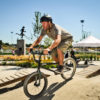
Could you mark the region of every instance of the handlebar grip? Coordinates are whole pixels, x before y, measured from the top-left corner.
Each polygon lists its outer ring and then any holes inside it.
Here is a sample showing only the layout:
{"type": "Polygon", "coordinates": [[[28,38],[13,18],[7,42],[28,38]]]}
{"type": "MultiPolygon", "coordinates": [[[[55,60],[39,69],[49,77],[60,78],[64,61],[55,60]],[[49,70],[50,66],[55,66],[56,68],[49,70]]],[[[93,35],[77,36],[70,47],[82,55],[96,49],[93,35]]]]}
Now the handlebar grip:
{"type": "Polygon", "coordinates": [[[33,51],[33,49],[30,49],[30,53],[34,52],[33,51]]]}
{"type": "Polygon", "coordinates": [[[51,54],[51,51],[48,51],[49,54],[51,54]]]}
{"type": "MultiPolygon", "coordinates": [[[[30,49],[30,53],[33,54],[38,54],[42,55],[43,54],[43,50],[38,50],[40,51],[37,50],[33,51],[33,49],[30,49]]],[[[51,51],[48,51],[48,54],[51,54],[51,51]]]]}

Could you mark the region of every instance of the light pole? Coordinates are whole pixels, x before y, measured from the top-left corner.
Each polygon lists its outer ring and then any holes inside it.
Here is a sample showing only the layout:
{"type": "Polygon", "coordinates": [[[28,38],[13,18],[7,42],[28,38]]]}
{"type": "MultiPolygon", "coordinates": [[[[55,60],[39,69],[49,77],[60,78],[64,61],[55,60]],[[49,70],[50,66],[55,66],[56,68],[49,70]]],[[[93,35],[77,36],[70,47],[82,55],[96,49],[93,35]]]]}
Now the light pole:
{"type": "Polygon", "coordinates": [[[80,21],[82,24],[82,40],[84,37],[84,29],[83,31],[84,24],[83,26],[84,20],[80,20],[80,21]]]}
{"type": "Polygon", "coordinates": [[[13,46],[13,32],[11,32],[11,40],[13,46]]]}

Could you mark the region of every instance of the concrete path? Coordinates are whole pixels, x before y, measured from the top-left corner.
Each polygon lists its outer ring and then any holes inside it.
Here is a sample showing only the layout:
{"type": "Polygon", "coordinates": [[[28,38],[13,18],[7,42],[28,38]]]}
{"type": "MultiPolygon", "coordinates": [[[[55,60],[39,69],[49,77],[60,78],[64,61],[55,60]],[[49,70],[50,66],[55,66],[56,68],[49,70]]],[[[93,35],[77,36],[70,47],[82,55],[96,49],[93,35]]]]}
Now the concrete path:
{"type": "MultiPolygon", "coordinates": [[[[87,67],[88,66],[83,66],[81,61],[81,63],[77,68],[76,73],[72,80],[68,81],[65,82],[61,77],[60,75],[54,75],[54,73],[41,69],[46,73],[51,75],[52,76],[48,77],[48,87],[46,93],[40,98],[37,100],[100,100],[100,85],[96,83],[100,83],[100,78],[99,76],[94,78],[86,79],[85,77],[81,77],[82,74],[78,75],[78,73],[83,72],[81,71],[86,70],[86,68],[98,66],[100,65],[100,62],[94,62],[87,67]]],[[[26,97],[23,91],[23,87],[21,83],[17,82],[0,88],[0,100],[31,100],[33,99],[26,97]]],[[[11,75],[16,74],[20,71],[27,71],[32,72],[36,70],[37,69],[29,68],[23,68],[16,66],[0,66],[0,78],[4,78],[11,75]]]]}
{"type": "MultiPolygon", "coordinates": [[[[27,75],[31,74],[31,73],[36,71],[36,68],[24,68],[16,66],[0,66],[0,87],[10,84],[14,82],[21,81],[19,80],[24,80],[27,76],[27,75]]],[[[92,62],[94,63],[87,65],[83,65],[82,63],[84,62],[80,62],[80,63],[77,67],[76,71],[76,75],[78,75],[82,77],[87,77],[97,71],[100,70],[99,62],[92,62]]],[[[40,70],[47,75],[54,75],[54,73],[50,71],[43,69],[40,70]]]]}

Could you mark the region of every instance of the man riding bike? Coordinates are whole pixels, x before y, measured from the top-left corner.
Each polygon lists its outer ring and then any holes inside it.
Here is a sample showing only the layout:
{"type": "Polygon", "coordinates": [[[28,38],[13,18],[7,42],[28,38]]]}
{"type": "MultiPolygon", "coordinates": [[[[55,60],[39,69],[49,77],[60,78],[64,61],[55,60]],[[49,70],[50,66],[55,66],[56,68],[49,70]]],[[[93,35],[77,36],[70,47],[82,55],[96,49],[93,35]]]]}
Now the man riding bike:
{"type": "Polygon", "coordinates": [[[42,27],[41,33],[37,40],[29,47],[29,50],[33,48],[34,46],[38,45],[44,36],[46,35],[55,41],[46,49],[44,49],[43,53],[46,54],[48,54],[49,51],[52,51],[52,57],[58,64],[57,70],[60,72],[62,72],[63,67],[64,53],[65,53],[67,48],[71,45],[73,40],[72,38],[73,38],[71,34],[56,24],[54,24],[51,17],[47,15],[45,15],[41,17],[40,22],[41,22],[43,29],[42,27]]]}

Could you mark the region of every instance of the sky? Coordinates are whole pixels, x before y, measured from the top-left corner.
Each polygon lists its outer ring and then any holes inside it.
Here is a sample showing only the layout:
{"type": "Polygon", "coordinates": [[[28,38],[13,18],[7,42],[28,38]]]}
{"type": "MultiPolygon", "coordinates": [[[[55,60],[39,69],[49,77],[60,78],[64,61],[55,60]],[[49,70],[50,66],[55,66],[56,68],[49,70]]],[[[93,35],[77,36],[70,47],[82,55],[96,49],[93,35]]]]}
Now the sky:
{"type": "MultiPolygon", "coordinates": [[[[18,38],[21,38],[15,33],[20,33],[21,28],[24,26],[26,31],[25,34],[26,36],[31,37],[31,33],[33,34],[32,22],[34,22],[34,12],[38,11],[42,13],[40,14],[44,14],[45,13],[50,15],[51,17],[52,15],[53,21],[54,23],[59,25],[65,29],[70,33],[73,35],[74,41],[78,41],[81,39],[82,35],[82,24],[80,21],[80,20],[84,20],[83,26],[83,30],[87,32],[90,35],[92,35],[97,38],[100,39],[100,0],[0,0],[0,40],[4,41],[2,42],[16,43],[18,38]],[[12,32],[14,33],[11,33],[12,32]]],[[[27,44],[28,43],[33,43],[34,40],[36,40],[35,36],[32,41],[25,38],[27,44]]]]}

